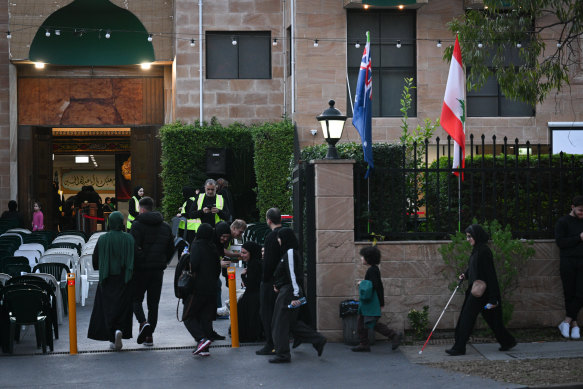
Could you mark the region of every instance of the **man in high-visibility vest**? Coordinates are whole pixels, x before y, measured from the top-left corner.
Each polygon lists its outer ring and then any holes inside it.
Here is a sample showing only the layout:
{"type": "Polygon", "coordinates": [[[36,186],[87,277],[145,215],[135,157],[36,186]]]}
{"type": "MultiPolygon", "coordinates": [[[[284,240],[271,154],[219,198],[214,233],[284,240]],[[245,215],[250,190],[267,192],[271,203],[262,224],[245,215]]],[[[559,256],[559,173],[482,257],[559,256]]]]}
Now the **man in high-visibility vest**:
{"type": "Polygon", "coordinates": [[[194,229],[197,230],[201,223],[207,223],[214,227],[218,222],[228,220],[230,214],[228,209],[222,196],[216,194],[216,182],[212,179],[207,179],[204,186],[205,192],[200,194],[189,210],[187,212],[187,219],[196,219],[194,222],[194,229]]]}
{"type": "Polygon", "coordinates": [[[127,231],[130,231],[132,224],[135,219],[139,214],[139,200],[144,196],[144,191],[143,187],[138,185],[134,188],[133,197],[129,200],[128,209],[129,214],[128,215],[126,226],[127,231]]]}
{"type": "MultiPolygon", "coordinates": [[[[177,215],[179,217],[187,217],[187,210],[191,208],[196,201],[197,195],[195,189],[191,187],[185,186],[182,189],[184,201],[185,200],[177,215]]],[[[183,236],[185,229],[186,231],[186,242],[190,245],[195,236],[196,232],[195,228],[196,224],[196,219],[189,219],[187,218],[186,222],[182,220],[179,223],[179,231],[177,236],[183,236]]]]}

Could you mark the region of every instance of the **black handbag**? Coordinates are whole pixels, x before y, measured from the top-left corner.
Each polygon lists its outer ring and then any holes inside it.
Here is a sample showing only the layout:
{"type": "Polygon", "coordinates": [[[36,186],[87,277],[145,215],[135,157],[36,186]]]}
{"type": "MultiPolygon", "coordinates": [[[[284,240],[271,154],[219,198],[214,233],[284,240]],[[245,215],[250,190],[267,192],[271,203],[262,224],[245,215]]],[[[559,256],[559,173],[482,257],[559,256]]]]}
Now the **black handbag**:
{"type": "Polygon", "coordinates": [[[186,316],[192,302],[193,298],[192,294],[194,289],[194,282],[195,274],[191,272],[190,262],[188,270],[183,270],[176,282],[176,288],[179,295],[176,311],[177,321],[182,322],[186,316]],[[181,298],[186,305],[186,300],[188,300],[187,306],[185,306],[182,317],[182,320],[180,320],[179,315],[179,307],[181,298]]]}
{"type": "Polygon", "coordinates": [[[194,275],[191,271],[190,265],[188,270],[183,270],[177,281],[177,287],[179,292],[181,296],[187,296],[191,294],[194,288],[194,275]]]}

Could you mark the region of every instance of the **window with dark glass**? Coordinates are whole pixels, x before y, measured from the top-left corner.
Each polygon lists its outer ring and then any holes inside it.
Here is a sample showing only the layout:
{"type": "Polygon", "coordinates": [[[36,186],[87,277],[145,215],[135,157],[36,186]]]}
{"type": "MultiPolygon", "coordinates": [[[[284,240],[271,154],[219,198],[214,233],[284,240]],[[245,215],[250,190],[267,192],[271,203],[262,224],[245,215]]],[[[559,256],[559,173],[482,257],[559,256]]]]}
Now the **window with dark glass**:
{"type": "MultiPolygon", "coordinates": [[[[495,75],[493,74],[488,77],[486,82],[480,89],[476,90],[468,91],[466,96],[467,104],[467,117],[530,117],[535,115],[535,110],[533,106],[523,102],[507,98],[501,90],[495,75]]],[[[519,66],[527,64],[520,56],[520,49],[512,42],[506,42],[501,44],[504,54],[504,67],[519,66]]],[[[484,44],[485,56],[485,65],[489,67],[491,71],[495,72],[495,68],[492,62],[493,50],[497,50],[499,47],[489,48],[484,44]]],[[[470,72],[472,67],[467,67],[466,72],[468,82],[472,82],[470,72]]],[[[528,36],[525,36],[521,46],[526,47],[529,43],[528,36]]]]}
{"type": "Polygon", "coordinates": [[[206,31],[206,79],[271,79],[271,33],[267,31],[239,32],[228,32],[206,31]]]}
{"type": "MultiPolygon", "coordinates": [[[[372,91],[372,115],[376,117],[400,117],[400,99],[404,84],[404,78],[413,78],[413,84],[416,85],[416,16],[415,11],[369,10],[365,11],[357,10],[347,10],[347,67],[350,90],[347,105],[348,116],[352,116],[352,105],[357,82],[361,59],[366,42],[366,31],[370,31],[371,37],[372,91]],[[396,47],[399,40],[402,47],[396,47]],[[359,48],[355,47],[357,42],[361,44],[359,48]]],[[[411,89],[412,105],[408,114],[411,118],[416,116],[416,89],[411,89]]]]}
{"type": "MultiPolygon", "coordinates": [[[[535,115],[534,107],[529,104],[523,102],[510,99],[504,96],[496,79],[495,75],[490,75],[483,86],[478,90],[468,91],[466,96],[467,104],[467,117],[530,117],[535,115]]],[[[467,74],[470,74],[470,68],[467,68],[467,74]]]]}

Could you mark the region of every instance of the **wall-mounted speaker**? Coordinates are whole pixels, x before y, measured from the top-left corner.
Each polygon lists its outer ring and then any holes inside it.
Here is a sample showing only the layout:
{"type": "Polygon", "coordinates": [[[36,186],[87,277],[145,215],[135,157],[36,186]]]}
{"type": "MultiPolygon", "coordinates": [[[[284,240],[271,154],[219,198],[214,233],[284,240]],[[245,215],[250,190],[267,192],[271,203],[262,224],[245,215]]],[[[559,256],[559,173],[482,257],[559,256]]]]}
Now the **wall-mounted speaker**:
{"type": "Polygon", "coordinates": [[[208,148],[206,151],[206,173],[209,174],[226,175],[226,148],[208,148]]]}

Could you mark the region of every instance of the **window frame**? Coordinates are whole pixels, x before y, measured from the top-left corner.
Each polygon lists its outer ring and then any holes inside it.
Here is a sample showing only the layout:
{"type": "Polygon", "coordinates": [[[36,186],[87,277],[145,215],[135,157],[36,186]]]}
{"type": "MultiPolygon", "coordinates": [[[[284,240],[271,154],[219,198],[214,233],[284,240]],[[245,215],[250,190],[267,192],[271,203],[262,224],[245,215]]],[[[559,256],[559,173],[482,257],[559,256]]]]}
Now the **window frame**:
{"type": "MultiPolygon", "coordinates": [[[[206,44],[205,55],[205,78],[210,80],[213,79],[224,80],[245,79],[268,80],[273,78],[272,65],[272,42],[271,31],[265,30],[258,31],[205,31],[206,44]],[[259,38],[264,41],[257,43],[257,50],[266,50],[261,54],[268,59],[265,76],[259,77],[255,76],[247,77],[240,74],[245,73],[245,69],[258,69],[251,61],[245,61],[245,55],[240,53],[241,46],[249,44],[253,41],[249,38],[259,38]],[[213,61],[219,61],[224,64],[227,60],[236,61],[236,74],[221,74],[218,70],[215,74],[211,69],[215,69],[219,63],[210,63],[213,61]],[[215,56],[210,52],[217,43],[227,48],[235,50],[235,54],[230,54],[224,51],[220,54],[222,57],[215,56]],[[232,45],[232,38],[237,39],[237,45],[232,45]]],[[[228,68],[225,72],[229,71],[228,68]]]]}
{"type": "Polygon", "coordinates": [[[373,74],[373,117],[402,117],[400,110],[400,100],[404,84],[402,78],[400,85],[396,88],[399,92],[395,99],[390,98],[395,96],[389,95],[384,98],[389,100],[383,101],[383,88],[392,86],[391,75],[396,73],[404,77],[413,77],[413,87],[410,91],[412,98],[411,108],[408,113],[409,117],[417,117],[417,47],[416,43],[417,37],[417,15],[416,10],[397,11],[388,9],[366,10],[347,9],[346,15],[347,31],[347,58],[346,62],[350,91],[346,93],[347,105],[347,117],[353,117],[352,106],[361,62],[355,60],[354,56],[349,53],[353,50],[360,50],[359,58],[361,58],[366,42],[364,35],[357,37],[349,35],[352,29],[351,24],[351,15],[375,15],[375,26],[371,28],[379,32],[377,37],[372,36],[371,41],[372,66],[373,74]],[[383,34],[391,35],[391,30],[383,30],[384,25],[383,18],[387,15],[396,16],[407,15],[406,23],[410,27],[409,31],[413,36],[383,38],[383,34]],[[390,51],[394,50],[398,39],[402,41],[400,50],[409,50],[412,54],[409,63],[404,65],[380,66],[390,51]],[[361,48],[356,49],[355,44],[358,39],[361,48]],[[411,19],[412,25],[408,24],[411,19]]]}

